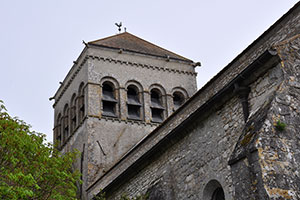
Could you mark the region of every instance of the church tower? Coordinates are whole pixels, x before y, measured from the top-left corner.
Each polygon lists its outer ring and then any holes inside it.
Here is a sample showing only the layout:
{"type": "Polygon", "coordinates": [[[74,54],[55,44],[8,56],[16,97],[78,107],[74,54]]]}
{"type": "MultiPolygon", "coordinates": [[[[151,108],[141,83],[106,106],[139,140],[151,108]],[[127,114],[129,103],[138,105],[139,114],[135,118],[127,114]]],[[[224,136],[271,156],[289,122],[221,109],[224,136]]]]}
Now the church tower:
{"type": "Polygon", "coordinates": [[[117,163],[126,153],[158,126],[182,104],[190,98],[196,91],[196,77],[195,68],[198,64],[190,60],[150,43],[127,32],[124,32],[110,37],[86,43],[84,49],[68,73],[54,96],[54,139],[60,151],[65,152],[75,148],[81,152],[81,158],[77,160],[76,167],[81,171],[83,183],[80,187],[80,194],[82,199],[86,199],[86,189],[92,185],[117,163]]]}

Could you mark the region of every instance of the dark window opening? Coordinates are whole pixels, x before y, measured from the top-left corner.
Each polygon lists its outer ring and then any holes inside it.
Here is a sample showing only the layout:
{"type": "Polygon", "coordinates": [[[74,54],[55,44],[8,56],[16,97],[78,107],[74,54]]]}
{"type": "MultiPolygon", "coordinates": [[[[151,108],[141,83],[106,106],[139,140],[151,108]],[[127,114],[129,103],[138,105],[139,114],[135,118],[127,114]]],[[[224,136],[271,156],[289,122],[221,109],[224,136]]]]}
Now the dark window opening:
{"type": "Polygon", "coordinates": [[[151,108],[152,117],[152,121],[155,122],[162,122],[163,120],[163,109],[151,108]]]}
{"type": "Polygon", "coordinates": [[[76,127],[76,117],[77,119],[76,110],[76,96],[74,93],[71,100],[71,105],[72,107],[70,109],[70,114],[71,124],[70,126],[71,130],[71,134],[75,131],[76,127]]]}
{"type": "Polygon", "coordinates": [[[76,108],[74,105],[71,109],[71,130],[72,128],[71,132],[73,132],[76,128],[76,108]]]}
{"type": "Polygon", "coordinates": [[[220,187],[219,187],[213,192],[212,199],[213,200],[225,200],[224,192],[222,188],[220,187]]]}
{"type": "Polygon", "coordinates": [[[134,105],[127,105],[128,107],[128,118],[133,119],[139,120],[140,118],[140,107],[142,106],[134,105]]]}
{"type": "Polygon", "coordinates": [[[83,87],[84,85],[82,82],[79,88],[79,93],[77,101],[78,101],[78,122],[79,124],[83,121],[85,113],[85,104],[84,89],[83,87]]]}
{"type": "Polygon", "coordinates": [[[155,122],[162,122],[163,120],[163,114],[164,108],[162,104],[161,97],[161,96],[159,92],[155,90],[151,90],[151,107],[152,121],[155,122]]]}
{"type": "Polygon", "coordinates": [[[108,100],[115,100],[113,87],[112,86],[108,84],[104,84],[102,89],[103,91],[103,99],[108,100]]]}
{"type": "Polygon", "coordinates": [[[127,89],[127,102],[128,118],[133,119],[139,120],[141,118],[140,114],[141,105],[139,99],[139,95],[137,91],[133,86],[129,86],[127,89]]]}
{"type": "Polygon", "coordinates": [[[115,98],[114,91],[114,89],[110,83],[104,83],[102,89],[102,101],[103,111],[103,115],[112,117],[116,117],[116,106],[117,102],[115,98]]]}
{"type": "Polygon", "coordinates": [[[103,115],[108,116],[114,117],[116,116],[115,113],[115,108],[116,102],[104,101],[103,102],[103,115]]]}
{"type": "Polygon", "coordinates": [[[174,109],[178,109],[184,102],[184,96],[180,93],[179,92],[175,92],[173,95],[173,97],[174,109]]]}
{"type": "Polygon", "coordinates": [[[79,102],[79,112],[80,122],[83,120],[85,111],[84,98],[83,94],[81,97],[80,95],[79,102]]]}
{"type": "Polygon", "coordinates": [[[128,87],[127,94],[127,98],[129,103],[132,104],[137,104],[139,105],[140,103],[138,93],[134,88],[130,87],[128,87]]]}
{"type": "Polygon", "coordinates": [[[69,136],[69,114],[68,116],[69,112],[69,108],[66,106],[64,111],[63,124],[63,140],[64,142],[67,141],[67,140],[69,136]]]}
{"type": "Polygon", "coordinates": [[[151,106],[156,106],[161,107],[162,105],[160,95],[157,91],[153,91],[152,89],[151,94],[151,106]]]}

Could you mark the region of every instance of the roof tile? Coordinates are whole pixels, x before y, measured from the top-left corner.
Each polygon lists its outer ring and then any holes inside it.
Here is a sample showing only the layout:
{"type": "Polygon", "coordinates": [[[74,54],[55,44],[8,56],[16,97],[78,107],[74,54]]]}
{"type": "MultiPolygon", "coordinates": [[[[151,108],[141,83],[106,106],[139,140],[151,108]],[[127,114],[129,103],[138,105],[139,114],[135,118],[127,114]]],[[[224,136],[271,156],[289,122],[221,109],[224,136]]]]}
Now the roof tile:
{"type": "Polygon", "coordinates": [[[89,42],[88,44],[96,45],[106,47],[120,49],[133,52],[149,55],[162,57],[166,57],[169,56],[170,58],[177,59],[185,61],[192,62],[191,60],[176,54],[151,43],[140,38],[127,32],[124,32],[119,34],[101,39],[89,42]]]}

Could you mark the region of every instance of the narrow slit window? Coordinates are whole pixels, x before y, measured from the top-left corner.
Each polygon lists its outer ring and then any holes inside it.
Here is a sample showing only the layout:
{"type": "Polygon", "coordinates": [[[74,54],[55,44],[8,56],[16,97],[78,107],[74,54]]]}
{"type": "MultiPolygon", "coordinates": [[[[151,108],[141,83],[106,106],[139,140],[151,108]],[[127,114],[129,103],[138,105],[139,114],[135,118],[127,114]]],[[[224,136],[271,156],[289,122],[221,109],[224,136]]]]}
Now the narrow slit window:
{"type": "Polygon", "coordinates": [[[63,125],[63,142],[66,142],[69,136],[69,109],[68,105],[66,105],[64,110],[63,125]]]}
{"type": "Polygon", "coordinates": [[[71,108],[70,112],[71,118],[71,133],[75,131],[76,127],[76,121],[77,117],[76,112],[76,104],[75,99],[76,101],[76,97],[75,93],[72,97],[71,104],[71,108]]]}
{"type": "Polygon", "coordinates": [[[79,124],[83,121],[85,113],[85,104],[84,89],[84,85],[82,82],[79,88],[79,94],[77,99],[78,103],[78,122],[79,124]]]}

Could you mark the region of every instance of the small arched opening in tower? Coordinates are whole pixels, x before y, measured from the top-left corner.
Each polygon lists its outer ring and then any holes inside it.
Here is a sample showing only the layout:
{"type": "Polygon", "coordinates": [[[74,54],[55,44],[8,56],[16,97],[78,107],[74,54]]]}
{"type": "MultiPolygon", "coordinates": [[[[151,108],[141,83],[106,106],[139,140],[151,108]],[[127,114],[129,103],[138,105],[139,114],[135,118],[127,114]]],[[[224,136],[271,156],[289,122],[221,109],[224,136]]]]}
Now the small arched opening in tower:
{"type": "Polygon", "coordinates": [[[178,92],[174,92],[173,94],[173,98],[174,110],[176,110],[183,104],[185,100],[184,95],[180,92],[176,91],[178,92]]]}
{"type": "Polygon", "coordinates": [[[163,113],[165,108],[164,108],[162,100],[162,96],[161,92],[157,89],[152,89],[151,92],[151,106],[152,122],[162,122],[164,119],[163,113]]]}
{"type": "Polygon", "coordinates": [[[127,104],[128,118],[131,119],[140,120],[141,118],[141,105],[140,101],[138,88],[132,85],[129,85],[127,89],[127,104]]]}
{"type": "Polygon", "coordinates": [[[109,82],[104,82],[102,86],[102,107],[103,113],[101,113],[105,116],[116,117],[116,107],[117,101],[114,93],[115,89],[113,84],[109,82]]]}

